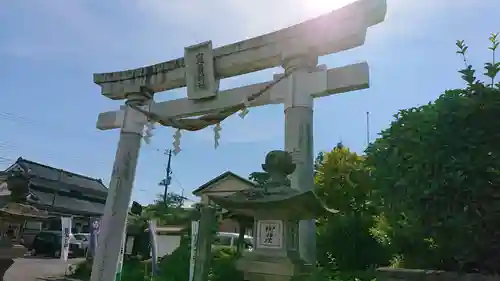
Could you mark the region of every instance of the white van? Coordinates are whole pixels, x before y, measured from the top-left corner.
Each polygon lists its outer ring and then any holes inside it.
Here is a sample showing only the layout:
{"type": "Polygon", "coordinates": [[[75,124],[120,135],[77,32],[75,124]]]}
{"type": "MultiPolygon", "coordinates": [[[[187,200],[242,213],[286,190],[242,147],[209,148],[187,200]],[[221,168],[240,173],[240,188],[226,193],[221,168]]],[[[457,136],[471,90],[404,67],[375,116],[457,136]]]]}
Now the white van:
{"type": "MultiPolygon", "coordinates": [[[[213,245],[217,247],[236,247],[239,235],[238,233],[222,232],[218,232],[214,240],[213,245]]],[[[253,247],[253,238],[252,236],[244,235],[244,248],[247,250],[251,251],[253,247]]]]}

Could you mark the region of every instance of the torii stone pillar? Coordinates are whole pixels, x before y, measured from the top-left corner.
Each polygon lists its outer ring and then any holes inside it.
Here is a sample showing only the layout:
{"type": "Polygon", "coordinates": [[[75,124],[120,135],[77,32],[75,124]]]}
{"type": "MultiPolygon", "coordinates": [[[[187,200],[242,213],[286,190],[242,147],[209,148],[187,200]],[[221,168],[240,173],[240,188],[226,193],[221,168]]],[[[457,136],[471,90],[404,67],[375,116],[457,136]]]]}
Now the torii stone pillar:
{"type": "Polygon", "coordinates": [[[146,92],[144,88],[132,93],[127,93],[127,100],[121,125],[120,136],[106,202],[104,213],[102,220],[98,244],[94,258],[90,281],[113,281],[116,277],[117,268],[120,257],[126,223],[127,215],[132,193],[132,190],[141,142],[143,129],[147,121],[146,117],[141,113],[126,105],[142,106],[146,104],[152,99],[152,95],[146,92]]]}
{"type": "MultiPolygon", "coordinates": [[[[291,152],[295,159],[296,168],[295,172],[291,175],[291,188],[299,190],[312,190],[314,183],[313,168],[314,164],[313,139],[313,98],[311,95],[318,86],[327,89],[326,73],[323,71],[312,74],[309,72],[316,70],[317,58],[306,55],[298,55],[294,57],[284,59],[283,64],[286,73],[293,71],[288,78],[288,93],[284,99],[285,127],[285,150],[291,152]],[[315,74],[321,79],[310,79],[315,74]],[[311,82],[318,83],[324,85],[311,85],[311,82]]],[[[307,220],[299,222],[299,252],[302,259],[310,264],[315,264],[316,260],[316,229],[314,220],[307,220]]]]}

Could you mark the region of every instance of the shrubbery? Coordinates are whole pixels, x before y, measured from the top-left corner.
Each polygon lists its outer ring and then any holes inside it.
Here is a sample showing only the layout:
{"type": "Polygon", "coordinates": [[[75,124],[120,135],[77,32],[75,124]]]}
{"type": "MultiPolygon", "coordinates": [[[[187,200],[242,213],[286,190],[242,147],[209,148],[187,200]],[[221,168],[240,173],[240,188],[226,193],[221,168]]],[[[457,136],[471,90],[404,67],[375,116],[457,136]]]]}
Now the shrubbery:
{"type": "Polygon", "coordinates": [[[396,119],[367,150],[367,162],[375,168],[372,175],[375,183],[379,209],[382,213],[378,218],[378,225],[374,232],[379,239],[394,249],[403,266],[416,268],[432,268],[455,271],[500,273],[500,234],[498,227],[500,216],[500,128],[496,121],[500,115],[500,83],[495,83],[495,77],[500,69],[500,63],[495,61],[495,51],[499,44],[496,35],[492,35],[490,49],[493,53],[492,61],[485,64],[485,75],[488,81],[482,82],[477,79],[475,71],[466,59],[467,46],[461,41],[457,42],[458,52],[463,58],[465,68],[460,72],[467,85],[465,89],[448,90],[434,102],[423,106],[402,110],[396,115],[396,119]]]}
{"type": "MultiPolygon", "coordinates": [[[[179,246],[172,254],[161,258],[159,261],[159,275],[152,280],[177,281],[184,281],[189,279],[190,248],[190,239],[184,236],[179,246]]],[[[129,281],[127,280],[121,280],[124,281],[129,281]]]]}
{"type": "MultiPolygon", "coordinates": [[[[189,274],[190,246],[190,241],[187,237],[182,239],[179,247],[170,255],[164,257],[159,260],[159,275],[152,279],[154,281],[184,281],[188,280],[189,274]]],[[[213,251],[210,267],[209,277],[207,281],[243,281],[242,273],[235,269],[235,263],[237,256],[236,251],[224,248],[221,248],[213,251]]],[[[140,261],[133,258],[129,258],[124,261],[122,272],[122,277],[121,281],[142,281],[151,280],[151,260],[140,261]]],[[[90,277],[92,263],[85,261],[75,266],[73,277],[83,280],[88,280],[90,277]]]]}
{"type": "MultiPolygon", "coordinates": [[[[133,280],[138,281],[149,281],[151,274],[151,267],[150,262],[146,261],[142,261],[133,258],[125,260],[122,270],[122,274],[121,281],[131,281],[133,280]]],[[[89,280],[90,278],[92,266],[92,261],[86,260],[80,263],[73,266],[71,277],[81,280],[89,280]]]]}
{"type": "Polygon", "coordinates": [[[345,271],[364,269],[389,263],[395,266],[474,272],[500,273],[500,236],[497,230],[500,219],[500,146],[500,128],[495,121],[500,115],[500,83],[496,83],[495,78],[500,69],[500,63],[495,61],[495,52],[499,44],[496,35],[491,35],[492,61],[485,64],[486,82],[478,81],[475,71],[466,59],[467,47],[462,40],[457,42],[458,52],[463,58],[465,68],[459,71],[467,85],[464,89],[448,90],[435,101],[423,106],[402,110],[396,115],[396,119],[367,150],[365,157],[356,155],[340,145],[330,152],[321,154],[316,164],[316,192],[328,207],[339,210],[338,214],[318,219],[318,261],[325,267],[345,271]]]}
{"type": "Polygon", "coordinates": [[[370,200],[372,188],[370,176],[370,170],[365,164],[363,158],[339,143],[332,151],[320,154],[316,162],[315,192],[327,207],[340,211],[338,213],[317,219],[317,255],[319,264],[331,270],[350,271],[364,270],[387,264],[390,258],[389,252],[371,236],[370,230],[374,224],[373,218],[376,210],[370,200]]]}

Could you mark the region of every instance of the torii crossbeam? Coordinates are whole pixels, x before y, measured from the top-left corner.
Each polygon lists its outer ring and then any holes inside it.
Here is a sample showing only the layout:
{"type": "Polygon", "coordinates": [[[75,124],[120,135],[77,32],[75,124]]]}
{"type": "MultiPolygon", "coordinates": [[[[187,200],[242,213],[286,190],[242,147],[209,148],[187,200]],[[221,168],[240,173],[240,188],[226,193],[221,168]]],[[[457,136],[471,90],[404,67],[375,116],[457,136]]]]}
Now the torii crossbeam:
{"type": "MultiPolygon", "coordinates": [[[[249,96],[263,89],[274,81],[267,82],[250,85],[219,92],[215,99],[211,99],[201,102],[187,98],[183,98],[179,99],[151,104],[147,109],[156,115],[162,116],[166,118],[176,118],[196,116],[231,107],[242,102],[249,96]]],[[[369,68],[366,62],[355,64],[337,68],[330,69],[325,72],[320,69],[312,82],[316,83],[317,91],[312,90],[311,97],[318,98],[334,94],[369,88],[369,68]]],[[[287,80],[282,80],[272,87],[261,96],[253,102],[248,103],[248,107],[253,107],[271,104],[279,104],[284,103],[285,97],[289,90],[287,80]]],[[[125,108],[120,110],[104,112],[99,115],[97,123],[97,128],[101,130],[108,130],[121,128],[125,108]]],[[[276,75],[276,79],[281,75],[276,75]]]]}

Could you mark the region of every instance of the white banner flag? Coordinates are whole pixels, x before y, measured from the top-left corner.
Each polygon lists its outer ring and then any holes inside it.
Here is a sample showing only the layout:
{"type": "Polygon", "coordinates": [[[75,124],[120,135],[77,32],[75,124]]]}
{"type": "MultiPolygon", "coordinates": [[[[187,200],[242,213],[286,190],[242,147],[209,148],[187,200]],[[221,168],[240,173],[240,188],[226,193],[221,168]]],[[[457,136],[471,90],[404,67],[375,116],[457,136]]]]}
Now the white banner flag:
{"type": "Polygon", "coordinates": [[[98,241],[99,232],[100,230],[101,218],[99,217],[93,217],[95,218],[90,218],[90,222],[89,220],[91,230],[90,231],[90,239],[87,254],[88,255],[93,258],[95,257],[96,249],[98,241]]]}
{"type": "Polygon", "coordinates": [[[191,246],[190,261],[189,276],[189,280],[187,281],[192,281],[194,277],[194,269],[196,253],[197,240],[198,236],[199,225],[199,221],[192,221],[191,228],[191,246]]]}
{"type": "Polygon", "coordinates": [[[69,252],[70,238],[71,234],[72,222],[72,218],[70,217],[61,217],[61,252],[60,259],[66,262],[68,258],[69,252]]]}

